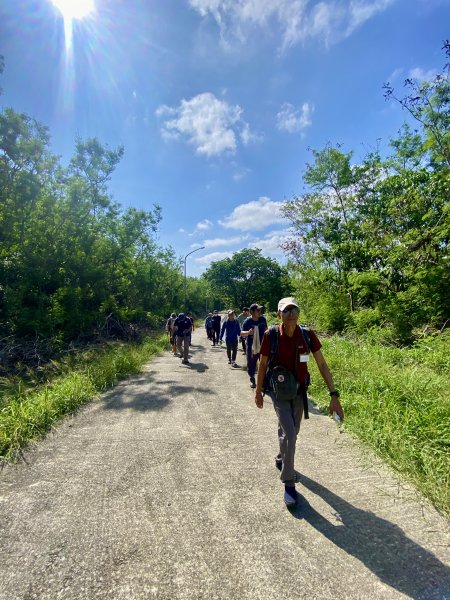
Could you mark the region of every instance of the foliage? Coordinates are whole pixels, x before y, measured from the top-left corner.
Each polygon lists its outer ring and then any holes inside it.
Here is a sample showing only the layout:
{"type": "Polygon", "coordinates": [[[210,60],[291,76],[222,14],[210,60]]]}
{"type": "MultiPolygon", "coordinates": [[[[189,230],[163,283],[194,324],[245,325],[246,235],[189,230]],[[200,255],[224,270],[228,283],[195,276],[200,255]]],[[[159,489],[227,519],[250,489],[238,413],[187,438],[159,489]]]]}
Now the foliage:
{"type": "MultiPolygon", "coordinates": [[[[441,73],[431,82],[419,83],[412,80],[406,80],[407,95],[399,100],[388,83],[385,87],[387,98],[397,100],[416,120],[422,129],[412,131],[408,123],[390,143],[394,155],[383,159],[378,151],[371,152],[357,165],[352,164],[352,153],[329,145],[320,151],[312,150],[314,161],[307,165],[304,179],[309,191],[284,203],[283,213],[291,222],[294,235],[283,247],[292,260],[294,276],[299,286],[303,280],[309,284],[303,288],[307,311],[321,327],[340,332],[347,327],[356,327],[357,331],[383,324],[393,328],[398,343],[410,342],[413,328],[427,323],[437,327],[445,326],[450,314],[450,266],[448,248],[450,233],[450,168],[449,161],[450,139],[450,94],[449,65],[441,73]]],[[[448,54],[450,46],[447,42],[445,48],[448,54]]]]}
{"type": "MultiPolygon", "coordinates": [[[[346,414],[345,427],[374,449],[376,453],[421,490],[437,507],[446,513],[450,513],[450,403],[448,397],[448,370],[450,366],[450,333],[425,337],[410,348],[389,347],[376,345],[370,335],[352,340],[336,336],[323,340],[323,350],[334,376],[346,414]]],[[[325,410],[328,403],[319,374],[313,365],[311,394],[325,410]]]]}
{"type": "Polygon", "coordinates": [[[235,253],[232,257],[214,262],[204,274],[204,278],[211,290],[212,295],[218,297],[228,306],[237,310],[254,302],[264,305],[268,311],[276,309],[278,301],[281,297],[288,295],[290,287],[286,269],[281,266],[275,260],[261,256],[261,250],[248,248],[235,253]]]}
{"type": "MultiPolygon", "coordinates": [[[[30,117],[6,107],[0,114],[0,236],[2,243],[0,250],[0,337],[18,339],[49,338],[69,341],[82,335],[91,335],[94,330],[120,335],[129,323],[158,323],[173,310],[181,310],[183,305],[183,279],[180,262],[171,249],[158,247],[155,238],[162,211],[156,204],[150,211],[140,211],[133,208],[124,209],[108,195],[108,182],[123,154],[123,148],[109,149],[95,139],[77,140],[74,156],[66,168],[49,150],[50,136],[47,128],[30,117]]],[[[204,301],[198,293],[191,307],[199,311],[204,301]]]]}
{"type": "Polygon", "coordinates": [[[0,462],[14,459],[20,451],[34,439],[48,432],[57,420],[66,414],[74,412],[79,406],[93,398],[97,393],[110,387],[127,375],[139,372],[142,366],[154,354],[161,351],[168,343],[164,334],[157,337],[147,338],[142,344],[124,343],[100,347],[79,354],[72,362],[58,364],[61,373],[51,383],[28,389],[21,386],[11,395],[4,394],[0,401],[0,462]]]}

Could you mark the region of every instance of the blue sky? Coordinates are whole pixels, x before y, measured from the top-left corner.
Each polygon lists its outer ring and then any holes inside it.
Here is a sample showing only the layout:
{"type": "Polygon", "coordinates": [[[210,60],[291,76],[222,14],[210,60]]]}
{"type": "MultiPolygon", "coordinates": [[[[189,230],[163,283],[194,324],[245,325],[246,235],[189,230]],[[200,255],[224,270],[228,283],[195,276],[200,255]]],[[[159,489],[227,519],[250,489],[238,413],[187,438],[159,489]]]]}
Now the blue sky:
{"type": "Polygon", "coordinates": [[[311,156],[308,148],[322,149],[328,142],[343,144],[342,150],[355,150],[355,162],[378,144],[385,150],[406,116],[397,104],[383,100],[382,84],[389,80],[400,93],[405,77],[429,78],[444,66],[443,40],[449,37],[450,3],[446,0],[148,0],[94,0],[94,10],[82,19],[69,20],[69,11],[84,1],[67,2],[66,21],[52,0],[0,0],[0,51],[7,63],[0,84],[3,89],[0,104],[27,113],[50,127],[53,151],[66,163],[73,152],[75,137],[97,137],[110,147],[125,146],[125,156],[112,177],[110,188],[115,200],[123,205],[149,210],[155,202],[163,208],[158,242],[171,245],[180,257],[202,245],[206,247],[188,258],[188,275],[200,275],[211,263],[245,247],[260,247],[265,255],[284,261],[279,244],[288,234],[288,223],[279,216],[280,203],[303,191],[302,175],[311,156]]]}

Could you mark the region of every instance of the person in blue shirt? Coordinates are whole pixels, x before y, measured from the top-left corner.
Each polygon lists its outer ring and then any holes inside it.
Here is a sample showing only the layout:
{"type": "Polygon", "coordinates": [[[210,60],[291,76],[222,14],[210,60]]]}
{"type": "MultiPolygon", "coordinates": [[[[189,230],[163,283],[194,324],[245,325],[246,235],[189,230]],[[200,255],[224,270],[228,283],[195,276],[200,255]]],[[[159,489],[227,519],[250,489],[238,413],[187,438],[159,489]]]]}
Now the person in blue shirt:
{"type": "Polygon", "coordinates": [[[173,329],[175,330],[177,350],[182,358],[182,364],[188,364],[188,356],[190,339],[192,328],[192,323],[190,319],[184,313],[180,313],[175,320],[173,329]]]}
{"type": "Polygon", "coordinates": [[[230,309],[227,313],[227,319],[223,323],[221,328],[220,337],[221,343],[225,332],[226,334],[226,346],[228,359],[228,363],[237,368],[236,359],[238,345],[238,341],[241,331],[240,326],[234,311],[230,309]]]}
{"type": "Polygon", "coordinates": [[[261,310],[263,307],[254,302],[250,307],[250,317],[247,318],[242,325],[241,336],[246,338],[247,368],[250,380],[250,388],[256,388],[255,376],[257,363],[260,356],[260,345],[262,342],[264,334],[267,328],[266,318],[261,315],[261,310]]]}
{"type": "Polygon", "coordinates": [[[209,312],[205,320],[205,326],[207,337],[211,342],[213,338],[212,330],[213,326],[212,317],[212,312],[209,312]]]}

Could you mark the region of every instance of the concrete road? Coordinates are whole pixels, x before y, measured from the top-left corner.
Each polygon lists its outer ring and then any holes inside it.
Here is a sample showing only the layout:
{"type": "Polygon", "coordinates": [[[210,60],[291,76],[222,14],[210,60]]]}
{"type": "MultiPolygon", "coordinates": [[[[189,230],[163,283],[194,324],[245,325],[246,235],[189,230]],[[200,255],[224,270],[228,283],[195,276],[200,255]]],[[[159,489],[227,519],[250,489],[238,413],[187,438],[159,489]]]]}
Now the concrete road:
{"type": "Polygon", "coordinates": [[[282,500],[283,488],[274,465],[277,441],[275,413],[267,401],[262,412],[255,407],[246,372],[227,365],[225,348],[212,348],[200,329],[193,336],[191,365],[185,366],[168,352],[149,363],[144,373],[124,382],[62,423],[57,430],[26,453],[25,462],[4,468],[0,475],[0,600],[182,599],[261,600],[304,599],[381,599],[450,600],[448,522],[377,461],[361,450],[347,434],[339,434],[333,422],[311,407],[311,419],[302,424],[296,469],[302,474],[302,503],[293,513],[287,510],[282,500]]]}

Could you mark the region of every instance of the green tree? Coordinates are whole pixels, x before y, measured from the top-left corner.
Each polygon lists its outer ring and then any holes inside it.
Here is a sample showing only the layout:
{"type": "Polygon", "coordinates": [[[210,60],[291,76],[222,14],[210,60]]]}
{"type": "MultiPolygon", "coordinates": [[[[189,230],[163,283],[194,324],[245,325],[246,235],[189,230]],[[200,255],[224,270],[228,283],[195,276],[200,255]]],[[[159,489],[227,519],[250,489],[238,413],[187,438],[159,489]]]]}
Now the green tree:
{"type": "Polygon", "coordinates": [[[281,266],[275,260],[261,256],[261,249],[244,249],[223,260],[214,262],[205,273],[204,277],[209,284],[213,293],[228,306],[238,309],[253,302],[258,302],[264,304],[268,310],[275,310],[279,299],[288,294],[290,288],[286,269],[281,266]]]}

